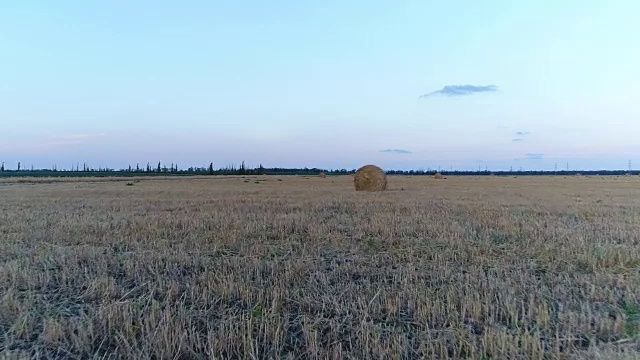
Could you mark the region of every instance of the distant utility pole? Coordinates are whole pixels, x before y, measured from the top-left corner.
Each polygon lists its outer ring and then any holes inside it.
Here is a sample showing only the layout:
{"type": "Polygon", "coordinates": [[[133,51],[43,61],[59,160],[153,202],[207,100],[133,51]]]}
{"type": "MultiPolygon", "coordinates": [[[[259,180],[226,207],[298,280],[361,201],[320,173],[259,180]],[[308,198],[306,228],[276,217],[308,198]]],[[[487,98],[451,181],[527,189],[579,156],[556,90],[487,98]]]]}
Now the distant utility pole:
{"type": "Polygon", "coordinates": [[[632,165],[631,164],[631,160],[629,160],[628,164],[628,168],[630,172],[631,171],[632,165]]]}
{"type": "Polygon", "coordinates": [[[566,170],[569,171],[569,166],[568,161],[566,165],[566,170]]]}
{"type": "Polygon", "coordinates": [[[558,165],[556,161],[554,169],[554,173],[557,173],[557,169],[558,165]]]}

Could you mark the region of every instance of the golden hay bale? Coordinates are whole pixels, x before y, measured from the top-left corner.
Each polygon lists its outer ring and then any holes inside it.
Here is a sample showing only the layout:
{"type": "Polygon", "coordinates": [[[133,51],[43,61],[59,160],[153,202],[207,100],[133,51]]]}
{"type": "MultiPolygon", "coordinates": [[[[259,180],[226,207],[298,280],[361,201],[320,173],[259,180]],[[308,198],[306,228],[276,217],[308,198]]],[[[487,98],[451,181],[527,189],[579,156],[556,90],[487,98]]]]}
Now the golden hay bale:
{"type": "Polygon", "coordinates": [[[354,176],[354,183],[356,191],[382,191],[386,190],[387,186],[387,180],[384,171],[380,168],[374,165],[367,165],[362,167],[357,170],[354,176]]]}
{"type": "Polygon", "coordinates": [[[321,172],[317,175],[321,178],[326,178],[326,174],[323,172],[321,172]]]}
{"type": "Polygon", "coordinates": [[[435,173],[433,177],[435,179],[444,179],[444,177],[439,173],[435,173]]]}

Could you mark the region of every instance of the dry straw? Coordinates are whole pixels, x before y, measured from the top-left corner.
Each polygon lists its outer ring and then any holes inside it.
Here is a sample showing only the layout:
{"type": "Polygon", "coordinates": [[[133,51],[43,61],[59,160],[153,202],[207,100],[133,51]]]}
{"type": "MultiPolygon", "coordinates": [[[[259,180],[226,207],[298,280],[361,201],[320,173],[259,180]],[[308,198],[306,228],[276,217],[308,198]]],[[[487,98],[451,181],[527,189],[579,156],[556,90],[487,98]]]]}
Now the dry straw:
{"type": "Polygon", "coordinates": [[[444,179],[444,177],[439,173],[435,173],[433,176],[434,179],[444,179]]]}
{"type": "Polygon", "coordinates": [[[323,172],[321,172],[317,175],[321,178],[326,178],[326,174],[323,172]]]}
{"type": "Polygon", "coordinates": [[[387,186],[387,180],[384,171],[380,168],[374,165],[367,165],[362,167],[357,170],[354,176],[354,183],[356,191],[382,191],[386,190],[387,186]]]}

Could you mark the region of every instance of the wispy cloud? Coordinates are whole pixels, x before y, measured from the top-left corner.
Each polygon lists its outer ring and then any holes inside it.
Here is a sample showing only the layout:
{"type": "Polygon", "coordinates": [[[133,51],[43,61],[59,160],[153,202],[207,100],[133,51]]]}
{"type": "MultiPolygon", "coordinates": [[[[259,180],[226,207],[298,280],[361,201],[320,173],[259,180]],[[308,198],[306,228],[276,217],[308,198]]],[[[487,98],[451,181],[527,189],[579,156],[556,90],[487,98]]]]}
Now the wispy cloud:
{"type": "Polygon", "coordinates": [[[95,134],[87,133],[68,133],[64,134],[53,134],[49,137],[61,139],[75,140],[79,140],[89,138],[104,136],[107,134],[103,133],[93,133],[95,134]]]}
{"type": "Polygon", "coordinates": [[[64,134],[52,134],[40,137],[17,141],[10,141],[0,144],[0,150],[7,151],[25,151],[34,150],[43,151],[55,148],[85,143],[93,141],[100,137],[106,136],[106,133],[96,133],[92,134],[86,133],[68,133],[64,134]]]}
{"type": "Polygon", "coordinates": [[[379,152],[388,153],[392,153],[405,154],[409,154],[413,152],[407,150],[401,149],[384,149],[386,150],[382,150],[379,152]]]}
{"type": "Polygon", "coordinates": [[[90,133],[68,133],[66,134],[53,134],[49,136],[49,140],[45,140],[41,145],[52,146],[60,146],[78,144],[100,137],[107,135],[104,133],[88,134],[90,133]]]}
{"type": "Polygon", "coordinates": [[[424,98],[433,96],[437,95],[454,96],[460,96],[471,95],[475,93],[492,92],[497,91],[498,87],[494,85],[479,86],[473,85],[445,85],[442,89],[421,95],[419,98],[424,98]]]}
{"type": "Polygon", "coordinates": [[[544,154],[536,153],[529,153],[525,154],[525,159],[530,160],[541,160],[544,158],[544,154]]]}
{"type": "Polygon", "coordinates": [[[521,138],[515,138],[511,140],[513,141],[511,142],[521,142],[524,140],[521,138]]]}
{"type": "Polygon", "coordinates": [[[518,131],[517,130],[516,135],[521,136],[525,136],[530,134],[530,132],[526,131],[518,131]]]}

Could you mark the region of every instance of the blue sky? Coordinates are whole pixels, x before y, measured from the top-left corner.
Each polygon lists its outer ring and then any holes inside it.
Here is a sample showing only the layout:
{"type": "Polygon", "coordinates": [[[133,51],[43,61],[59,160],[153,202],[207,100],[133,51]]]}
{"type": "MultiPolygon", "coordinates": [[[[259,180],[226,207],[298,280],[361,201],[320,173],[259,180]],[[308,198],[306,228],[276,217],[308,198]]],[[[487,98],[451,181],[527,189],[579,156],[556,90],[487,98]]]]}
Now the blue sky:
{"type": "Polygon", "coordinates": [[[97,2],[4,0],[0,5],[0,157],[10,169],[20,161],[27,166],[63,168],[77,162],[119,168],[130,164],[162,161],[187,166],[208,164],[211,160],[218,166],[246,161],[248,165],[353,168],[369,162],[388,168],[527,169],[571,168],[590,169],[626,168],[630,158],[640,169],[640,108],[637,101],[640,91],[639,2],[635,1],[332,1],[119,1],[97,2]]]}

